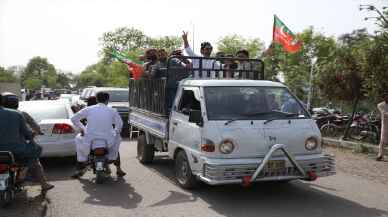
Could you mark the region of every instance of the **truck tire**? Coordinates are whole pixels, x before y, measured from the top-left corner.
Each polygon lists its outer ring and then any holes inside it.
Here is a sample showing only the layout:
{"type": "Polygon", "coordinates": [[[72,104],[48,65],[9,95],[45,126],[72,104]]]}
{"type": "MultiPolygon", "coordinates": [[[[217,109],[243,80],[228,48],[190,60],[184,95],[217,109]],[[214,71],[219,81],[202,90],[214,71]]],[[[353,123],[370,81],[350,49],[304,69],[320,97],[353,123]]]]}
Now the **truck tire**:
{"type": "Polygon", "coordinates": [[[143,164],[147,164],[152,163],[154,156],[155,150],[154,152],[154,147],[152,144],[148,144],[146,143],[146,139],[144,134],[141,135],[137,137],[137,157],[139,161],[143,164]]]}
{"type": "Polygon", "coordinates": [[[177,181],[180,186],[186,189],[192,189],[197,187],[198,185],[198,181],[197,179],[192,173],[188,159],[186,153],[182,150],[180,150],[177,154],[175,158],[175,176],[177,181]]]}

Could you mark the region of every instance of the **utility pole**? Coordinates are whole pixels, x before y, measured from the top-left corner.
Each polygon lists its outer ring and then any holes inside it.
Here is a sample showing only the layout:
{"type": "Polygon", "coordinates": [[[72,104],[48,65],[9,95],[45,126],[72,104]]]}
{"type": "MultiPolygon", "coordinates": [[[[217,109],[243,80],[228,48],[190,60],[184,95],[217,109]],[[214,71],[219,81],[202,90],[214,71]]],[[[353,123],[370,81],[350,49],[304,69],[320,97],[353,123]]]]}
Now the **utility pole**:
{"type": "Polygon", "coordinates": [[[309,81],[308,100],[307,98],[307,109],[310,110],[312,94],[312,88],[313,72],[314,66],[317,60],[317,58],[316,57],[312,57],[311,60],[311,65],[309,81]]]}

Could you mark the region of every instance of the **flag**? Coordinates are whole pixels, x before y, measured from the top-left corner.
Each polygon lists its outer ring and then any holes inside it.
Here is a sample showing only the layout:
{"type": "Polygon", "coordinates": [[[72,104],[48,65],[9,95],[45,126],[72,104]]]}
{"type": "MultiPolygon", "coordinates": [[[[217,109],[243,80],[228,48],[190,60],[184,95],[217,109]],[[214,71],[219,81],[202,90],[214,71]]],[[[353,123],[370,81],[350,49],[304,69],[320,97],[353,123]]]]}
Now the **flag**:
{"type": "Polygon", "coordinates": [[[140,65],[135,63],[123,54],[117,51],[113,50],[112,49],[111,53],[113,57],[124,63],[128,66],[128,71],[131,73],[134,80],[139,80],[142,75],[144,71],[142,66],[140,65]]]}
{"type": "Polygon", "coordinates": [[[273,37],[273,41],[282,45],[285,50],[290,53],[294,53],[300,51],[300,50],[302,46],[302,42],[297,40],[296,37],[286,25],[275,15],[274,16],[273,37]]]}

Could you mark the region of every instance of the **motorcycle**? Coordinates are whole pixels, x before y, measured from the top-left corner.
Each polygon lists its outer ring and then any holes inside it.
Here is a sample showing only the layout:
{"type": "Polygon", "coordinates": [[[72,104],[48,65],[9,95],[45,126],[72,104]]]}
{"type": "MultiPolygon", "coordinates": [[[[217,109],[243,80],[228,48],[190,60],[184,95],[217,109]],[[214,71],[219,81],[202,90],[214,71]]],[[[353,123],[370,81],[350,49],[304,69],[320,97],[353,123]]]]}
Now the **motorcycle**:
{"type": "Polygon", "coordinates": [[[21,178],[21,172],[27,168],[22,164],[16,163],[13,153],[6,151],[0,151],[0,206],[3,207],[10,204],[15,198],[16,193],[21,191],[22,189],[21,183],[18,183],[17,180],[21,178]]]}
{"type": "Polygon", "coordinates": [[[102,184],[107,177],[109,177],[111,172],[109,168],[109,162],[107,157],[108,151],[107,147],[108,147],[107,141],[104,139],[96,139],[92,140],[91,148],[91,152],[89,156],[89,163],[88,163],[92,169],[94,174],[96,175],[96,183],[98,184],[102,184]]]}
{"type": "Polygon", "coordinates": [[[371,116],[366,114],[362,115],[358,114],[353,120],[352,124],[351,124],[349,136],[350,138],[359,141],[368,141],[372,143],[376,144],[379,142],[380,130],[380,122],[381,121],[376,118],[371,118],[371,116]]]}

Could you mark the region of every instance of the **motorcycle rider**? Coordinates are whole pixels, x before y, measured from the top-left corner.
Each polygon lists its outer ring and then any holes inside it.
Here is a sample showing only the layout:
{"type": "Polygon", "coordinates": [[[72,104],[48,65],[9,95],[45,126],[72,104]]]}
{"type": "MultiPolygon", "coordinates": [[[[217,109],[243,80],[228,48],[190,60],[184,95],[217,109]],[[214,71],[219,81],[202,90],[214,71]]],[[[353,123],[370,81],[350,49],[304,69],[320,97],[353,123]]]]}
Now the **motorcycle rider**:
{"type": "Polygon", "coordinates": [[[44,174],[42,166],[39,161],[39,157],[41,153],[41,148],[33,141],[33,137],[37,132],[28,128],[29,123],[32,119],[33,123],[29,126],[33,128],[39,127],[27,113],[18,112],[16,111],[19,105],[19,99],[14,93],[2,93],[0,99],[0,119],[2,120],[0,123],[0,137],[2,138],[0,142],[0,151],[10,151],[15,155],[16,159],[24,159],[22,160],[26,165],[28,167],[21,171],[20,179],[23,179],[28,168],[32,170],[34,176],[37,178],[41,185],[42,193],[54,188],[54,185],[49,184],[44,174]]]}
{"type": "MultiPolygon", "coordinates": [[[[108,148],[108,153],[107,157],[110,162],[115,162],[118,157],[118,153],[121,140],[120,134],[123,124],[121,118],[116,110],[107,106],[109,99],[109,93],[101,91],[96,94],[97,104],[85,108],[76,113],[71,119],[71,120],[81,131],[82,140],[78,136],[77,147],[77,160],[76,173],[71,177],[78,178],[85,173],[86,164],[91,148],[91,144],[94,139],[103,139],[107,141],[108,148]],[[86,119],[87,123],[86,128],[81,122],[82,119],[86,119]]],[[[125,173],[117,164],[117,175],[122,177],[125,173]]]]}

